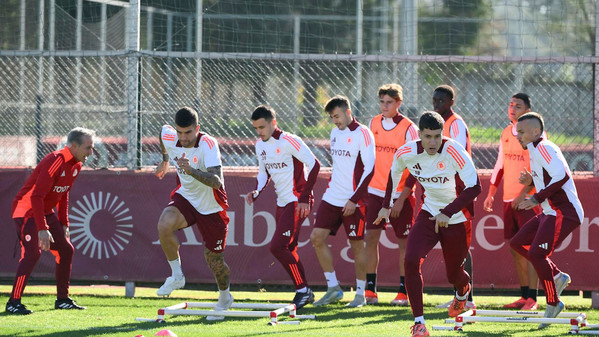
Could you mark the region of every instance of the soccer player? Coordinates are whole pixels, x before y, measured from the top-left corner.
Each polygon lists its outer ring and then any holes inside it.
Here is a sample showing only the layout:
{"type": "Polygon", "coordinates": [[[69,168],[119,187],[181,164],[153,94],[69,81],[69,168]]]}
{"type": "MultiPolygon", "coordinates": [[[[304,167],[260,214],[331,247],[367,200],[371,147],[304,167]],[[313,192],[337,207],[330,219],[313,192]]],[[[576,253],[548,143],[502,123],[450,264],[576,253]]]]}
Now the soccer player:
{"type": "MultiPolygon", "coordinates": [[[[455,95],[455,91],[450,85],[441,85],[434,89],[432,100],[434,111],[439,113],[444,118],[443,136],[448,137],[455,140],[464,147],[471,157],[471,144],[469,131],[467,126],[462,117],[453,111],[452,107],[454,103],[455,95]]],[[[465,265],[465,270],[469,273],[471,289],[466,307],[469,309],[476,308],[473,298],[473,285],[472,280],[473,276],[472,263],[472,256],[469,249],[465,265]]],[[[467,207],[466,217],[469,219],[466,224],[468,239],[468,246],[470,246],[471,238],[471,222],[474,215],[474,202],[467,207]]],[[[458,190],[463,189],[463,185],[458,176],[458,190]]],[[[453,302],[450,301],[436,307],[447,307],[453,302]]]]}
{"type": "Polygon", "coordinates": [[[408,235],[405,261],[406,285],[415,322],[412,331],[413,336],[429,336],[423,314],[423,281],[421,271],[421,266],[428,253],[440,241],[445,263],[448,281],[457,289],[453,300],[448,310],[450,317],[455,317],[464,311],[470,289],[470,278],[463,265],[469,247],[466,224],[468,221],[466,208],[480,192],[481,188],[477,173],[471,158],[463,147],[456,141],[442,136],[444,120],[437,112],[426,111],[419,120],[420,140],[410,142],[398,149],[394,157],[383,205],[375,222],[389,220],[391,196],[402,177],[406,168],[419,181],[423,188],[424,198],[422,206],[408,235]],[[457,174],[464,184],[464,189],[459,192],[456,189],[457,174]]]}
{"type": "Polygon", "coordinates": [[[300,260],[297,250],[298,240],[302,224],[308,215],[313,204],[312,190],[317,178],[321,164],[299,136],[281,131],[277,126],[275,111],[268,105],[259,105],[253,112],[251,117],[253,126],[261,140],[258,140],[255,147],[259,165],[256,190],[246,194],[246,201],[250,206],[272,179],[274,183],[277,196],[277,203],[276,218],[277,226],[272,240],[270,244],[270,251],[279,261],[290,277],[297,291],[293,301],[297,310],[314,301],[314,295],[307,283],[303,265],[300,260]]]}
{"type": "MultiPolygon", "coordinates": [[[[171,157],[177,170],[178,187],[171,193],[171,200],[160,216],[157,227],[161,245],[173,273],[158,290],[156,295],[163,296],[170,295],[173,290],[181,288],[185,285],[185,278],[182,270],[179,252],[179,242],[175,232],[196,224],[204,240],[204,257],[215,278],[220,292],[218,301],[214,308],[215,311],[227,310],[233,302],[233,297],[230,293],[230,270],[224,259],[224,254],[229,218],[226,211],[228,206],[223,177],[220,151],[215,138],[203,133],[199,132],[198,117],[196,111],[188,107],[183,107],[175,113],[175,127],[163,125],[160,138],[163,160],[156,168],[156,174],[161,180],[168,170],[171,157]]],[[[223,319],[223,316],[207,316],[209,320],[223,319]]]]}
{"type": "Polygon", "coordinates": [[[366,259],[363,237],[364,233],[364,208],[360,200],[366,196],[368,184],[372,178],[375,158],[374,139],[371,131],[352,117],[351,106],[348,98],[337,94],[326,103],[325,108],[336,126],[331,132],[330,138],[331,142],[332,172],[328,187],[323,196],[317,211],[314,227],[311,233],[310,238],[316,252],[317,257],[324,273],[328,288],[324,296],[313,305],[318,306],[336,302],[343,298],[343,293],[337,280],[333,264],[333,258],[327,243],[328,235],[335,235],[341,224],[345,228],[354,257],[356,280],[357,285],[355,298],[346,306],[351,307],[360,307],[366,305],[365,293],[366,259]]]}
{"type": "MultiPolygon", "coordinates": [[[[530,172],[525,168],[521,173],[519,181],[526,186],[534,185],[537,191],[533,196],[522,201],[519,205],[520,209],[530,210],[540,204],[543,211],[528,221],[515,235],[510,242],[512,248],[531,262],[535,269],[545,291],[547,306],[543,317],[554,318],[564,309],[564,304],[559,298],[563,290],[571,281],[570,276],[559,269],[550,258],[553,251],[570,233],[580,226],[584,218],[584,214],[569,167],[559,147],[543,137],[544,123],[542,116],[537,113],[529,112],[519,117],[516,128],[518,140],[523,148],[527,148],[530,156],[530,172]]],[[[544,328],[550,324],[541,323],[538,328],[544,328]]]]}
{"type": "MultiPolygon", "coordinates": [[[[503,176],[503,204],[504,238],[509,241],[528,220],[535,216],[535,211],[519,209],[518,206],[526,197],[530,197],[535,192],[532,186],[523,186],[518,183],[520,172],[525,168],[530,170],[530,163],[528,150],[522,148],[517,139],[516,124],[519,117],[524,114],[531,111],[530,97],[524,93],[518,93],[513,95],[508,107],[508,116],[511,122],[503,131],[500,139],[498,156],[490,182],[489,190],[483,206],[485,211],[491,212],[495,194],[503,176]]],[[[525,310],[538,310],[537,291],[538,278],[533,266],[522,256],[510,248],[514,261],[521,291],[521,298],[511,303],[504,305],[504,308],[513,308],[525,310]]]]}
{"type": "MultiPolygon", "coordinates": [[[[378,302],[376,287],[377,270],[379,261],[379,243],[381,232],[386,224],[377,225],[373,223],[376,218],[381,207],[394,154],[396,150],[407,142],[418,139],[418,132],[416,126],[410,119],[398,112],[403,100],[403,88],[398,84],[393,83],[381,86],[378,91],[380,114],[371,119],[369,127],[374,136],[376,155],[373,177],[368,187],[366,214],[366,232],[365,236],[367,260],[366,289],[365,295],[368,304],[374,304],[378,302]]],[[[392,305],[408,306],[408,300],[405,285],[404,260],[405,256],[407,235],[413,222],[415,199],[413,186],[404,188],[405,179],[410,175],[406,173],[393,195],[394,204],[390,216],[391,225],[398,240],[399,255],[400,286],[396,297],[391,301],[392,305]]]]}
{"type": "Polygon", "coordinates": [[[20,241],[22,255],[18,265],[17,271],[10,297],[5,308],[7,313],[24,315],[32,313],[21,301],[22,295],[29,278],[43,250],[50,250],[56,257],[56,274],[57,296],[55,303],[55,309],[85,309],[69,297],[69,288],[74,248],[70,240],[68,211],[69,193],[88,156],[92,155],[94,147],[94,131],[79,127],[71,130],[67,137],[67,145],[61,150],[54,151],[42,159],[17,194],[12,205],[12,217],[16,225],[16,231],[20,241]],[[57,212],[53,211],[56,206],[57,212]]]}

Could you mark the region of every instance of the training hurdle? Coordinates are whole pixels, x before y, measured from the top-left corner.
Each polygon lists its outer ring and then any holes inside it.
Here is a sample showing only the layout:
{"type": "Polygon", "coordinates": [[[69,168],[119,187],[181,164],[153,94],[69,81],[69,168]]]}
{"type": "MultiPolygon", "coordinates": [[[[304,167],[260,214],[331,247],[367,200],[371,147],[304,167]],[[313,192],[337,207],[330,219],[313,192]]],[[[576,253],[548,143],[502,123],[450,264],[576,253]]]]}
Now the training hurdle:
{"type": "Polygon", "coordinates": [[[297,315],[295,305],[291,304],[275,303],[271,304],[259,303],[233,303],[229,309],[252,309],[243,311],[228,310],[224,311],[190,309],[191,308],[196,308],[213,309],[217,302],[185,302],[159,309],[158,308],[157,319],[136,318],[137,321],[153,321],[161,323],[165,323],[165,315],[189,315],[206,316],[229,317],[270,317],[269,325],[286,324],[299,324],[300,320],[290,321],[278,321],[279,316],[285,313],[289,313],[289,318],[304,319],[315,319],[316,315],[297,315]],[[254,310],[256,309],[268,309],[266,310],[254,310]]]}
{"type": "Polygon", "coordinates": [[[580,330],[580,327],[594,327],[596,326],[587,324],[587,318],[585,313],[563,312],[559,314],[556,318],[544,318],[544,312],[536,311],[520,311],[498,310],[487,310],[471,309],[459,315],[454,319],[447,319],[444,323],[453,323],[453,326],[432,326],[433,330],[448,330],[463,331],[464,324],[476,322],[490,322],[513,323],[527,323],[538,324],[542,323],[549,324],[570,324],[570,334],[597,334],[599,331],[580,330]]]}

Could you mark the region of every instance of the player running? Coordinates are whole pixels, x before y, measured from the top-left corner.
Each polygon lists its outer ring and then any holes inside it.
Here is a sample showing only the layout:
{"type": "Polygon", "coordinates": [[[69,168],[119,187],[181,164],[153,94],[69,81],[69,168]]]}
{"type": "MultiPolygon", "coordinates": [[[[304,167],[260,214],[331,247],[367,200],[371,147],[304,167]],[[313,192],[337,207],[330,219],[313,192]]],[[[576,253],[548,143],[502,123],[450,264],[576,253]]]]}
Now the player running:
{"type": "Polygon", "coordinates": [[[401,179],[406,168],[423,186],[424,201],[408,236],[405,263],[407,291],[415,321],[412,331],[412,336],[429,336],[423,314],[423,281],[420,267],[427,255],[437,243],[441,243],[448,281],[457,289],[453,300],[448,310],[450,317],[455,317],[464,311],[470,289],[468,273],[464,269],[464,263],[469,247],[466,224],[468,220],[465,209],[481,191],[479,179],[472,160],[466,151],[458,142],[442,136],[444,120],[438,113],[429,111],[423,113],[419,121],[420,140],[407,143],[395,153],[383,204],[375,223],[389,219],[392,193],[401,179]],[[465,188],[458,193],[456,189],[456,175],[462,180],[465,188]]]}
{"type": "MultiPolygon", "coordinates": [[[[218,303],[214,307],[215,311],[227,310],[233,302],[233,297],[230,293],[230,270],[224,259],[224,254],[229,218],[226,211],[228,206],[221,166],[221,155],[216,139],[199,131],[197,111],[185,106],[175,113],[175,127],[163,125],[160,138],[163,160],[156,168],[156,174],[161,180],[168,171],[170,157],[173,161],[177,170],[178,187],[171,193],[171,200],[160,216],[157,227],[161,245],[173,273],[158,290],[156,295],[163,296],[170,295],[173,290],[182,288],[185,284],[179,253],[179,242],[176,235],[177,231],[196,224],[204,240],[204,256],[220,290],[218,303]]],[[[207,316],[208,320],[224,319],[224,316],[207,316]]]]}
{"type": "MultiPolygon", "coordinates": [[[[519,205],[520,209],[530,210],[540,204],[543,211],[528,221],[510,241],[511,247],[520,254],[528,259],[534,267],[545,291],[547,306],[543,317],[550,318],[555,318],[563,309],[565,305],[559,298],[562,292],[571,281],[570,276],[560,270],[550,258],[553,252],[570,233],[580,226],[584,218],[584,214],[569,167],[559,147],[543,137],[544,123],[542,116],[537,113],[530,112],[518,117],[517,128],[518,139],[523,148],[527,148],[530,156],[530,172],[525,168],[522,172],[519,181],[526,186],[534,185],[537,191],[533,196],[523,201],[519,205]]],[[[539,329],[546,327],[550,324],[541,323],[539,329]]]]}
{"type": "Polygon", "coordinates": [[[332,172],[328,187],[323,196],[317,211],[315,222],[310,238],[325,276],[328,288],[324,296],[313,305],[319,306],[337,302],[343,298],[343,294],[336,276],[333,264],[333,258],[327,243],[328,235],[335,235],[341,224],[345,228],[354,257],[356,280],[356,292],[354,300],[346,306],[351,307],[360,307],[366,305],[365,293],[366,259],[363,237],[364,233],[364,208],[360,201],[365,196],[369,182],[372,178],[375,158],[374,139],[371,131],[363,125],[358,123],[352,116],[350,103],[347,97],[337,95],[326,103],[325,108],[336,127],[331,132],[330,138],[331,142],[332,172]]]}
{"type": "Polygon", "coordinates": [[[298,255],[297,248],[301,225],[309,214],[313,202],[312,189],[316,181],[321,164],[299,136],[281,131],[277,126],[275,111],[270,106],[260,105],[253,112],[251,117],[253,126],[261,140],[257,141],[255,148],[259,166],[256,189],[246,195],[246,202],[250,205],[255,201],[272,178],[277,196],[276,229],[270,244],[270,251],[279,261],[290,277],[297,291],[293,301],[297,310],[314,301],[314,295],[307,283],[303,266],[298,255]]]}

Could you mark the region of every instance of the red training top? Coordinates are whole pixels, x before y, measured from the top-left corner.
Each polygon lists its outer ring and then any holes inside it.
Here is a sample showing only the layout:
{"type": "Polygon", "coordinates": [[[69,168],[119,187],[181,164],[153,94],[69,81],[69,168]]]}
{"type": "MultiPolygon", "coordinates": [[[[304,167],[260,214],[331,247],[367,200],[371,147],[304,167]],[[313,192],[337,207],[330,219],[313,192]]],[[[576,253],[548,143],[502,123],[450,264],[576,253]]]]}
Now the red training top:
{"type": "Polygon", "coordinates": [[[38,230],[45,230],[49,228],[46,222],[45,215],[54,213],[54,209],[57,205],[59,222],[68,227],[68,198],[69,192],[75,179],[81,170],[82,164],[73,157],[69,149],[66,146],[64,149],[55,151],[45,156],[28,178],[24,185],[17,194],[12,205],[12,218],[26,218],[33,217],[35,221],[38,230]]]}

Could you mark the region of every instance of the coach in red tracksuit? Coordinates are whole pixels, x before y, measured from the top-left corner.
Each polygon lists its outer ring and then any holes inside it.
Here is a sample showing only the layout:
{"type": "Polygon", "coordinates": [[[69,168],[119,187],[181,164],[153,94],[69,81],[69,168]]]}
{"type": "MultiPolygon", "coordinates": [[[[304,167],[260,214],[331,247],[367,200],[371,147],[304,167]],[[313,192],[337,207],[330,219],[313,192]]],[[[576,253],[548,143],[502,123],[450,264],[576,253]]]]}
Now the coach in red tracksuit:
{"type": "Polygon", "coordinates": [[[87,157],[93,153],[94,146],[93,141],[94,131],[82,128],[75,128],[68,133],[67,144],[64,149],[55,151],[43,158],[17,194],[12,205],[12,214],[21,246],[21,256],[18,267],[10,298],[6,305],[6,312],[12,314],[28,314],[32,312],[21,303],[21,298],[30,275],[43,250],[50,250],[56,258],[56,271],[57,299],[55,303],[55,309],[86,309],[74,302],[68,295],[74,248],[70,241],[68,226],[68,204],[69,192],[87,157]],[[58,215],[53,211],[56,206],[58,215]]]}

